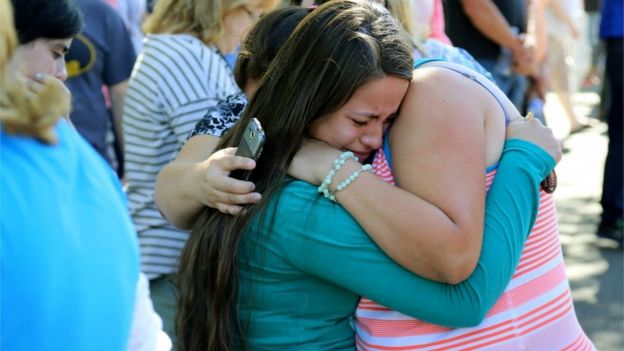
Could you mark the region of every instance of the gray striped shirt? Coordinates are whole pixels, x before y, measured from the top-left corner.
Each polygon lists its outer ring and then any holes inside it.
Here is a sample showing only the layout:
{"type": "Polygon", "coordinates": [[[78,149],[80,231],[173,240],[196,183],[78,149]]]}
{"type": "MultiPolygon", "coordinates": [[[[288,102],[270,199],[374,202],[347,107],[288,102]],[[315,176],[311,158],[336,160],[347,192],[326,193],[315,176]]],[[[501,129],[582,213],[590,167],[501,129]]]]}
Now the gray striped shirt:
{"type": "Polygon", "coordinates": [[[133,70],[124,106],[123,122],[125,149],[125,165],[130,213],[139,236],[142,259],[142,269],[150,279],[175,271],[178,257],[188,237],[188,232],[175,228],[162,217],[154,202],[154,186],[157,175],[161,168],[175,158],[190,132],[209,108],[228,95],[239,92],[229,67],[216,48],[205,46],[200,40],[188,35],[159,34],[147,36],[133,70]]]}

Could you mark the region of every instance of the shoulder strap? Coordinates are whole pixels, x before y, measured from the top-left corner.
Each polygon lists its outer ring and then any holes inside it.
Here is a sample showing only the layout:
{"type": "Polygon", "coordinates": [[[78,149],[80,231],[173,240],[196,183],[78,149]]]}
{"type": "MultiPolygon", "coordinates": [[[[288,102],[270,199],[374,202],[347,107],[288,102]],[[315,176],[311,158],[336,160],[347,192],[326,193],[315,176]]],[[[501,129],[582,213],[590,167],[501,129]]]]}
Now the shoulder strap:
{"type": "Polygon", "coordinates": [[[419,58],[414,61],[413,68],[415,69],[426,63],[430,62],[439,61],[444,61],[443,59],[437,58],[419,58]]]}
{"type": "Polygon", "coordinates": [[[494,98],[502,109],[506,123],[510,123],[510,117],[501,100],[499,96],[480,80],[478,76],[470,69],[465,67],[458,64],[454,64],[442,59],[432,58],[424,58],[415,60],[414,65],[414,70],[428,63],[437,62],[428,66],[448,69],[455,72],[460,74],[468,78],[476,83],[488,91],[494,98]]]}

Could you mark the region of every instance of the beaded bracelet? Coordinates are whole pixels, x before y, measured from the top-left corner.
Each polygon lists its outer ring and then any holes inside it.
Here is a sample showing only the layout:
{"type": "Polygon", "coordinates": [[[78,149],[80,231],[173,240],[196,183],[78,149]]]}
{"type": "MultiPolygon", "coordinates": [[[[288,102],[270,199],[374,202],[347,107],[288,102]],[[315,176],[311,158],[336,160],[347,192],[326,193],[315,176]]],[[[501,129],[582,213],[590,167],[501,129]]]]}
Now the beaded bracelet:
{"type": "Polygon", "coordinates": [[[367,164],[362,166],[359,170],[354,171],[351,175],[344,180],[337,186],[335,192],[331,195],[335,198],[335,194],[340,191],[346,188],[347,187],[360,176],[361,173],[368,171],[372,171],[372,166],[369,164],[367,164]]]}
{"type": "Polygon", "coordinates": [[[358,161],[357,157],[355,157],[353,153],[349,151],[346,151],[333,161],[332,167],[326,176],[323,181],[317,189],[318,192],[323,194],[323,196],[335,202],[335,198],[328,188],[335,175],[341,168],[345,164],[348,159],[352,159],[358,161]]]}

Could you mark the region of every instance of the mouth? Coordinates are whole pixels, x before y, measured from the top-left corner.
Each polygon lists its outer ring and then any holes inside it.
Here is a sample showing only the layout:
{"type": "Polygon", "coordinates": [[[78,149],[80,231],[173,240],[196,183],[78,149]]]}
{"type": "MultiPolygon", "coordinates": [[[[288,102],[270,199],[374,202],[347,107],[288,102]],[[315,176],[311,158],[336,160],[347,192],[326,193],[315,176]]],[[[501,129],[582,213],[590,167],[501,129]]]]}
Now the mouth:
{"type": "Polygon", "coordinates": [[[371,152],[360,152],[352,151],[355,156],[357,157],[360,162],[364,162],[370,156],[371,152]]]}

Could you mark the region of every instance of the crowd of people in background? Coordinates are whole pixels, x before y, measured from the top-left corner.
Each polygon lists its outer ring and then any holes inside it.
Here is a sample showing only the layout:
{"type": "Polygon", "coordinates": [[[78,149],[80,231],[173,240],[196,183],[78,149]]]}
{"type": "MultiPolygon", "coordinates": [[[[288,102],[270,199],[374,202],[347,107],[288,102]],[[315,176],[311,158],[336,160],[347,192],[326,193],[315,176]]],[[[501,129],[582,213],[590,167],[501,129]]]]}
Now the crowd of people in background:
{"type": "Polygon", "coordinates": [[[0,251],[0,350],[178,350],[301,349],[374,350],[390,348],[551,349],[595,350],[576,318],[562,255],[553,195],[557,182],[552,170],[561,157],[563,141],[555,138],[547,122],[559,117],[567,121],[566,135],[581,133],[599,123],[575,113],[571,97],[581,86],[601,90],[602,120],[608,124],[608,141],[597,235],[624,247],[623,103],[624,0],[0,0],[0,251]],[[262,154],[255,160],[235,155],[250,120],[258,120],[266,137],[262,154]],[[575,78],[575,46],[585,30],[580,24],[586,16],[591,56],[586,76],[575,78]],[[546,93],[552,92],[561,107],[561,116],[544,115],[546,93]],[[248,180],[233,177],[238,170],[251,172],[248,180]]]}

